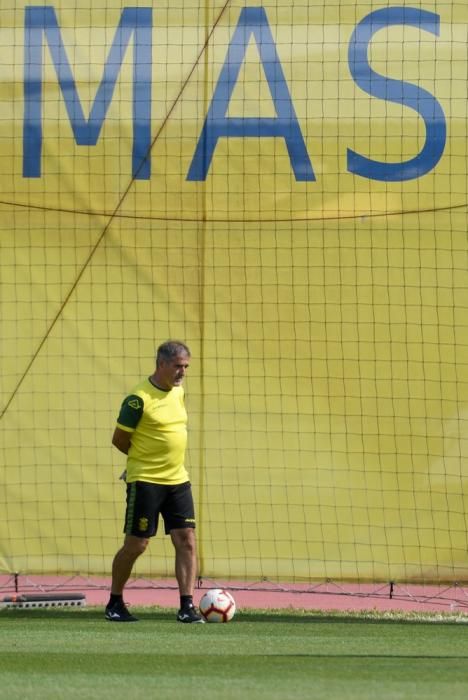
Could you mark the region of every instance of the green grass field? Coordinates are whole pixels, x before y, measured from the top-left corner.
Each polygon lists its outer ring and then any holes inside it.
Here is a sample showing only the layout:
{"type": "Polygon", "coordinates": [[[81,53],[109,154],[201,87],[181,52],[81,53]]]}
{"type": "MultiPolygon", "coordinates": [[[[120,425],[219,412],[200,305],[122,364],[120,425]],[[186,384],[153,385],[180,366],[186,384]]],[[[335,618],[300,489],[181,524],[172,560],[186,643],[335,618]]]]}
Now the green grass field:
{"type": "Polygon", "coordinates": [[[133,624],[115,624],[104,621],[101,609],[91,608],[65,609],[4,610],[0,614],[0,698],[7,700],[73,700],[78,699],[121,700],[223,700],[352,699],[465,700],[468,696],[468,627],[461,616],[431,618],[420,616],[381,618],[376,615],[329,615],[308,611],[240,612],[230,624],[183,625],[175,622],[175,612],[155,608],[133,609],[141,620],[133,624]]]}

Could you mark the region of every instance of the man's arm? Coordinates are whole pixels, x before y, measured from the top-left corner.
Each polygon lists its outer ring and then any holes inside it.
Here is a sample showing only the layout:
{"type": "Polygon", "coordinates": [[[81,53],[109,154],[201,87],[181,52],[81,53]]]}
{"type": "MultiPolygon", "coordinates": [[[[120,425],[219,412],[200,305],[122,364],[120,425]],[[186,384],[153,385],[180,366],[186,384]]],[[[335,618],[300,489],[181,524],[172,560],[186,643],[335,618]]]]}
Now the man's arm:
{"type": "Polygon", "coordinates": [[[118,427],[116,427],[112,439],[112,443],[121,453],[127,454],[131,445],[131,440],[132,432],[125,431],[118,427]]]}

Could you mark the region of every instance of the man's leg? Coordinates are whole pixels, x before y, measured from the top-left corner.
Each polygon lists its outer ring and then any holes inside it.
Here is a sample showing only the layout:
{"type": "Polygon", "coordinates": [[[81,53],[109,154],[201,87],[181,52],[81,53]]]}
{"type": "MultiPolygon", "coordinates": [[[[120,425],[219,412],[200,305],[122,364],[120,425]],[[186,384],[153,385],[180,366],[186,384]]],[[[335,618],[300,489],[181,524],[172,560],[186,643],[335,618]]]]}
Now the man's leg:
{"type": "Polygon", "coordinates": [[[112,582],[111,593],[115,595],[122,595],[124,587],[130,576],[135,562],[140,555],[143,554],[147,547],[149,542],[149,538],[142,538],[131,535],[126,535],[124,541],[122,548],[118,551],[114,558],[112,568],[112,582]]]}
{"type": "Polygon", "coordinates": [[[195,533],[193,528],[182,528],[180,529],[172,529],[170,533],[173,544],[175,548],[175,572],[181,596],[193,596],[197,572],[197,559],[196,550],[195,533]]]}
{"type": "Polygon", "coordinates": [[[197,573],[197,561],[195,533],[193,528],[183,528],[179,529],[172,529],[170,533],[173,544],[175,548],[175,571],[180,593],[181,605],[177,618],[181,622],[198,623],[205,622],[193,604],[193,595],[197,573]]]}
{"type": "Polygon", "coordinates": [[[134,564],[137,558],[146,550],[149,540],[148,538],[141,538],[126,534],[122,548],[118,551],[114,558],[112,568],[112,578],[111,593],[108,605],[106,607],[105,615],[108,620],[119,622],[130,622],[138,620],[134,616],[130,614],[125,605],[122,596],[125,585],[129,578],[134,564]]]}

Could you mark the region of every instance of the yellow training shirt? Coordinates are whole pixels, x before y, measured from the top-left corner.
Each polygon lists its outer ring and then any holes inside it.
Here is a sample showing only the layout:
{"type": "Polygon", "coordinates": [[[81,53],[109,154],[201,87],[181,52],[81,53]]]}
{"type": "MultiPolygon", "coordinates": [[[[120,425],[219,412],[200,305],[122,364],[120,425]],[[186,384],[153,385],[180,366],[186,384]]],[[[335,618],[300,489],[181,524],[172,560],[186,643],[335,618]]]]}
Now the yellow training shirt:
{"type": "Polygon", "coordinates": [[[182,386],[174,387],[166,392],[154,386],[150,380],[146,379],[136,386],[130,395],[124,399],[117,422],[119,428],[132,434],[127,460],[127,482],[142,481],[167,485],[180,484],[190,480],[184,464],[187,437],[187,415],[184,402],[184,391],[182,386]]]}

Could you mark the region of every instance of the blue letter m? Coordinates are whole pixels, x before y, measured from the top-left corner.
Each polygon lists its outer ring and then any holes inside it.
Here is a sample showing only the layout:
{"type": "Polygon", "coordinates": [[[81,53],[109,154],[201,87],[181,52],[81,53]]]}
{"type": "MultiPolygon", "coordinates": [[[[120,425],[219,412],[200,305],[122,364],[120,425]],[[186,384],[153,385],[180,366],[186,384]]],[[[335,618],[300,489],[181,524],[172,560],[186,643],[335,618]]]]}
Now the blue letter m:
{"type": "Polygon", "coordinates": [[[72,72],[67,56],[54,8],[47,6],[27,6],[25,10],[25,67],[24,90],[25,104],[23,134],[23,177],[41,177],[42,125],[43,35],[45,34],[77,146],[96,144],[112,98],[116,82],[130,38],[134,33],[133,72],[133,131],[132,176],[137,179],[149,179],[150,175],[152,52],[152,8],[124,8],[104,68],[104,73],[93,103],[88,120],[85,119],[72,72]]]}

